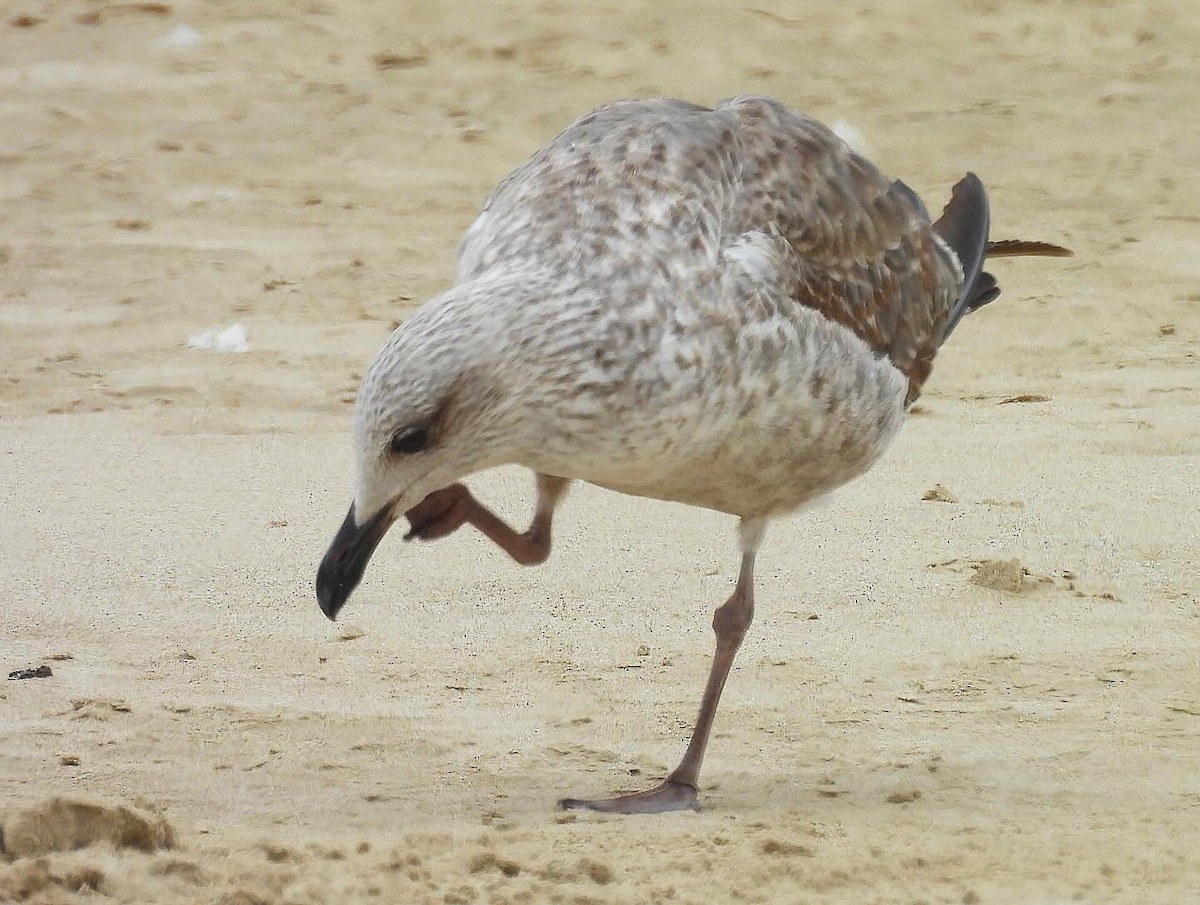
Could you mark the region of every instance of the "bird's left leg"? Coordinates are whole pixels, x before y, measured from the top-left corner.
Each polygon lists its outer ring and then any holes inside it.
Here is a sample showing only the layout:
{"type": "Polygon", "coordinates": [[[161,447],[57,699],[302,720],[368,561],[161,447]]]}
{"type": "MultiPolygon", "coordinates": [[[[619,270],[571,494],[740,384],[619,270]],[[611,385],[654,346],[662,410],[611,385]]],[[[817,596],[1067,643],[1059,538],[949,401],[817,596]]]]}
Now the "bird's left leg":
{"type": "Polygon", "coordinates": [[[447,536],[464,524],[471,524],[502,548],[521,565],[535,565],[545,561],[551,549],[551,529],[554,511],[569,484],[568,479],[538,473],[536,477],[537,499],[535,513],[529,529],[524,532],[518,532],[474,498],[465,484],[455,483],[432,493],[405,514],[412,525],[405,539],[432,540],[447,536]]]}

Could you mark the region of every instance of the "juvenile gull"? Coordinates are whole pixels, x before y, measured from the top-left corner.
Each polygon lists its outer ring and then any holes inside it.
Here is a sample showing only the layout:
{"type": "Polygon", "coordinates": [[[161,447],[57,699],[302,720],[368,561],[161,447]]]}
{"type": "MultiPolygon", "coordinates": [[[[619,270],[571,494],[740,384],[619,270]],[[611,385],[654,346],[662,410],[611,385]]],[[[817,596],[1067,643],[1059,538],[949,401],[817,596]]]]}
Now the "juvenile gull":
{"type": "Polygon", "coordinates": [[[904,183],[890,181],[824,126],[772,99],[742,96],[708,108],[676,100],[621,102],[600,107],[577,121],[496,187],[462,241],[457,284],[420,307],[387,341],[364,376],[354,411],[357,479],[353,503],[319,568],[316,586],[321,609],[332,620],[355,588],[376,545],[400,514],[412,524],[408,538],[436,539],[469,522],[522,564],[539,564],[550,554],[552,514],[572,479],[623,492],[720,510],[740,518],[741,565],[735,591],[715,613],[716,652],[691,741],[678,767],[653,790],[610,798],[561,801],[562,806],[628,813],[696,807],[699,771],[726,676],[753,615],[754,558],[768,523],[865,472],[888,446],[929,374],[936,351],[963,315],[994,299],[1000,290],[982,266],[986,255],[1068,255],[1060,247],[1028,242],[988,243],[988,198],[972,173],[958,182],[942,217],[933,223],[920,200],[904,183]],[[515,462],[536,472],[537,504],[530,529],[520,534],[489,511],[457,480],[483,469],[515,462]]]}

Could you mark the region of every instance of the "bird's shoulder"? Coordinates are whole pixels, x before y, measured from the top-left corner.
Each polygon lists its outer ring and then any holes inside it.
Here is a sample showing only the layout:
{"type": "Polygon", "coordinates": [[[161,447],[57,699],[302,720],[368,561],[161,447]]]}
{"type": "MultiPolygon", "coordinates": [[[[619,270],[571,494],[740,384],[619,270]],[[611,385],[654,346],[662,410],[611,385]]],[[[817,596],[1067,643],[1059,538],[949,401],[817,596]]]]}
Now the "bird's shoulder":
{"type": "Polygon", "coordinates": [[[708,108],[678,100],[619,101],[596,108],[571,124],[508,176],[490,194],[459,246],[460,279],[472,278],[494,266],[520,263],[564,270],[570,268],[600,270],[619,261],[626,272],[705,255],[714,259],[718,251],[720,223],[730,203],[736,174],[736,145],[729,122],[708,108]]]}

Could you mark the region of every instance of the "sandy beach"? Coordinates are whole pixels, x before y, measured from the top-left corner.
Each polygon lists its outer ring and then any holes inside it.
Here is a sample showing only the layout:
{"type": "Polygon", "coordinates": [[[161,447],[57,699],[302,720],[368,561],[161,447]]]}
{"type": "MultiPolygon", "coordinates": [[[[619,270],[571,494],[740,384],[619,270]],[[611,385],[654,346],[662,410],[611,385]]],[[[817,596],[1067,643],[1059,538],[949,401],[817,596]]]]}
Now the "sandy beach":
{"type": "MultiPolygon", "coordinates": [[[[52,673],[0,684],[0,902],[333,903],[942,903],[1028,905],[1197,902],[1200,893],[1200,21],[1186,0],[719,4],[515,0],[502,5],[331,0],[132,3],[87,0],[13,0],[0,24],[0,670],[52,673]],[[859,130],[873,161],[940,209],[958,176],[973,169],[990,189],[993,237],[1059,241],[1074,259],[995,261],[1003,297],[958,327],[894,447],[873,471],[821,504],[773,525],[758,560],[758,612],[721,704],[697,812],[633,818],[559,812],[558,798],[647,787],[676,762],[687,739],[712,651],[711,614],[737,578],[736,522],[726,515],[577,487],[561,509],[552,559],[524,570],[470,530],[427,546],[388,537],[338,623],[327,622],[313,597],[314,571],[352,495],[351,406],[364,366],[398,322],[453,279],[455,245],[492,185],[584,110],[615,97],[674,95],[706,104],[739,93],[763,93],[859,130]],[[194,334],[241,323],[250,350],[227,354],[188,348],[194,334]]],[[[515,468],[470,479],[480,497],[520,524],[530,513],[533,480],[515,468]]]]}

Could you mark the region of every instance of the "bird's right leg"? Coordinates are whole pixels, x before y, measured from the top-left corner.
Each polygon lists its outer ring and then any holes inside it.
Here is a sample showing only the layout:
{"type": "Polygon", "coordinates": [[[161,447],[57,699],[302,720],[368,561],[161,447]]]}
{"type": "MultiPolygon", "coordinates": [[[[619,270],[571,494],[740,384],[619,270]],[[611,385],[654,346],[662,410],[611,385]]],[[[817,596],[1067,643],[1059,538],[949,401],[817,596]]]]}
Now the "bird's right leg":
{"type": "Polygon", "coordinates": [[[698,777],[723,689],[735,657],[754,615],[753,574],[756,553],[767,523],[760,519],[743,519],[741,529],[742,565],[733,595],[714,613],[713,628],[718,641],[696,724],[690,741],[681,762],[659,785],[646,791],[596,799],[561,799],[559,805],[566,809],[585,809],[620,814],[653,813],[697,808],[698,777]]]}
{"type": "Polygon", "coordinates": [[[424,500],[406,513],[412,526],[405,539],[431,540],[445,537],[466,523],[473,525],[522,565],[536,565],[546,560],[551,548],[551,529],[554,511],[569,483],[567,479],[538,473],[536,477],[537,499],[535,513],[530,526],[525,532],[518,532],[474,498],[465,485],[456,483],[429,494],[424,500]]]}

